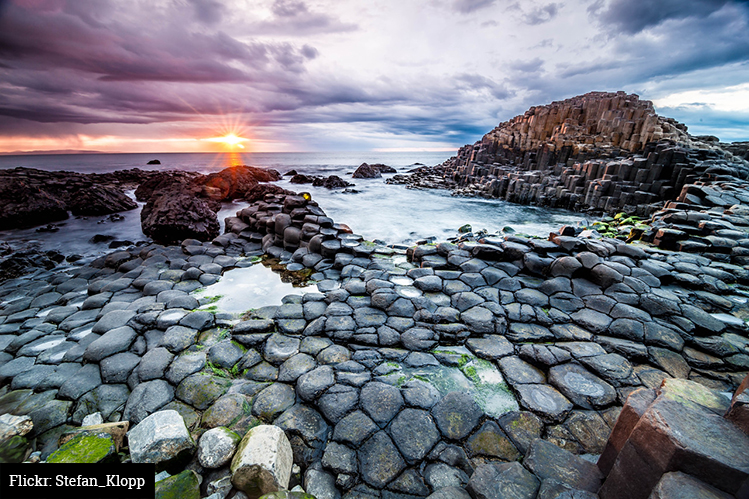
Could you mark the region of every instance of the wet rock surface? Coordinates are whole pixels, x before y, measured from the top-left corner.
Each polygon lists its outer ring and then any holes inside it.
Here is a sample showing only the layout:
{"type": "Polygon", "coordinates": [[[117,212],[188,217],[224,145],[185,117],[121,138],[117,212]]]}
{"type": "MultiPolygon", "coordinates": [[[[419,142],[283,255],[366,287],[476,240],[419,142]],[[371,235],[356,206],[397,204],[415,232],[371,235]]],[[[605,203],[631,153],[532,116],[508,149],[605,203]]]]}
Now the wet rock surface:
{"type": "MultiPolygon", "coordinates": [[[[175,436],[174,455],[159,458],[165,467],[187,454],[205,469],[226,470],[240,438],[261,422],[282,428],[290,443],[294,462],[307,472],[315,489],[354,498],[364,490],[423,497],[456,487],[480,495],[509,484],[524,484],[520,497],[533,497],[549,479],[563,483],[565,490],[592,490],[601,479],[573,455],[601,452],[622,403],[633,389],[657,385],[666,377],[688,378],[727,390],[737,385],[746,370],[749,343],[743,315],[746,291],[738,270],[729,273],[721,262],[644,245],[630,246],[613,239],[552,235],[547,244],[512,236],[480,245],[495,248],[491,259],[467,258],[479,244],[468,240],[455,245],[395,250],[368,243],[328,218],[315,203],[300,196],[272,194],[239,214],[233,229],[209,244],[189,239],[174,247],[153,245],[114,252],[88,266],[69,266],[64,273],[43,271],[2,283],[0,338],[4,347],[2,411],[29,415],[40,436],[99,411],[106,421],[130,420],[133,434],[143,433],[152,416],[178,416],[191,436],[175,436]],[[312,271],[321,292],[288,297],[270,312],[260,308],[241,317],[193,310],[201,302],[180,288],[191,281],[211,283],[246,257],[267,254],[312,271]],[[678,268],[731,284],[721,295],[679,285],[670,270],[678,268]],[[531,260],[516,255],[536,254],[535,246],[554,256],[554,278],[542,274],[531,260]],[[624,278],[603,280],[592,269],[607,264],[624,278]],[[526,454],[524,465],[509,465],[526,454]],[[428,257],[442,254],[441,263],[428,257]]],[[[41,453],[44,459],[55,448],[53,444],[41,453]]]]}

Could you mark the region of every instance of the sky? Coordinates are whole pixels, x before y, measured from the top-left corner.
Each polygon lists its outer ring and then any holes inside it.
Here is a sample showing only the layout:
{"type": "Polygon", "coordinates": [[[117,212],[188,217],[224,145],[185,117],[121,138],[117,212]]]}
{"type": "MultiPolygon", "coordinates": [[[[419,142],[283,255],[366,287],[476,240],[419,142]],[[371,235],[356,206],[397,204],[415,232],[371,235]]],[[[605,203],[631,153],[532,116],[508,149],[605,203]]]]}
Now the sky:
{"type": "Polygon", "coordinates": [[[593,91],[625,91],[653,101],[659,114],[687,123],[691,134],[713,134],[725,141],[749,140],[749,0],[368,0],[0,0],[0,151],[211,152],[231,149],[262,152],[330,151],[453,151],[531,107],[593,91]],[[216,138],[233,134],[241,139],[221,141],[216,138]]]}

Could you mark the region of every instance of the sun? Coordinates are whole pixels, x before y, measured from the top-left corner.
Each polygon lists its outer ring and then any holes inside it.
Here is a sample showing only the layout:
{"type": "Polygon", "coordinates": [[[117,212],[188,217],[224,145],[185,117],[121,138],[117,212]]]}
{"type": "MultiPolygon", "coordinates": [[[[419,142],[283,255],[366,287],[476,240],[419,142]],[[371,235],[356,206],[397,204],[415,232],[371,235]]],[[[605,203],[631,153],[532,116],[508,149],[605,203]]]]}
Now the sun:
{"type": "Polygon", "coordinates": [[[246,147],[242,144],[250,140],[250,139],[236,135],[235,133],[230,133],[220,137],[215,137],[204,139],[208,141],[222,143],[230,147],[237,147],[243,149],[246,147]]]}

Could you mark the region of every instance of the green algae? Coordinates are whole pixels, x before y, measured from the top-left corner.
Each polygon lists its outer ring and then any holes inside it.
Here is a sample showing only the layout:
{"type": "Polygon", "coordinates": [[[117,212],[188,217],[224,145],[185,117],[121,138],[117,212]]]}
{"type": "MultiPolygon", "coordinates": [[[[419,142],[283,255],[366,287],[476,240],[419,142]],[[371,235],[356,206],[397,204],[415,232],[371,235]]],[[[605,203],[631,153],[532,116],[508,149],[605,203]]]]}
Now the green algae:
{"type": "Polygon", "coordinates": [[[155,486],[155,499],[200,499],[200,490],[198,477],[194,471],[190,470],[186,470],[178,474],[157,482],[155,486]]]}
{"type": "Polygon", "coordinates": [[[431,384],[442,396],[454,391],[461,391],[470,394],[485,413],[492,417],[498,417],[508,412],[519,410],[517,401],[501,374],[494,364],[486,360],[475,357],[464,347],[443,347],[438,351],[433,352],[448,355],[460,355],[459,367],[452,367],[441,365],[412,368],[390,361],[383,364],[391,369],[385,375],[379,376],[378,380],[399,387],[411,380],[417,380],[431,384]]]}
{"type": "Polygon", "coordinates": [[[103,433],[93,435],[89,434],[83,434],[76,436],[62,446],[48,457],[47,462],[52,463],[89,463],[112,462],[118,461],[113,440],[110,434],[103,433]]]}

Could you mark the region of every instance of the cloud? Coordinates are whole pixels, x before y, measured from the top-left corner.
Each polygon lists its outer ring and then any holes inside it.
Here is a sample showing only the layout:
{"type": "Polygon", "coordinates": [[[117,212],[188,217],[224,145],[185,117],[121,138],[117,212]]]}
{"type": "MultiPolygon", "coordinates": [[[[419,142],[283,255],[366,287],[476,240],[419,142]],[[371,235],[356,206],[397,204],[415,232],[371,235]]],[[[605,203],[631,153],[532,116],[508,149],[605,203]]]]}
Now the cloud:
{"type": "Polygon", "coordinates": [[[281,34],[285,36],[305,36],[313,34],[350,32],[359,28],[356,24],[344,22],[328,14],[310,10],[306,3],[300,0],[275,0],[271,6],[272,19],[249,23],[246,27],[248,31],[261,35],[274,35],[281,34]]]}
{"type": "Polygon", "coordinates": [[[452,9],[456,11],[461,13],[466,14],[489,7],[493,5],[496,0],[453,0],[451,5],[452,9]]]}
{"type": "Polygon", "coordinates": [[[207,24],[217,24],[222,20],[224,13],[226,7],[216,0],[188,0],[190,4],[192,4],[196,18],[200,21],[207,24]]]}
{"type": "Polygon", "coordinates": [[[719,0],[612,0],[606,4],[599,0],[590,7],[589,12],[601,22],[618,28],[625,33],[634,34],[659,25],[669,20],[676,20],[690,18],[705,18],[721,9],[728,4],[742,5],[746,6],[749,2],[743,1],[719,0]]]}
{"type": "Polygon", "coordinates": [[[496,99],[500,100],[505,99],[513,94],[503,85],[499,84],[484,76],[476,74],[461,74],[456,77],[456,88],[460,90],[469,90],[480,91],[485,90],[496,99]]]}
{"type": "Polygon", "coordinates": [[[560,3],[551,3],[538,7],[523,15],[523,19],[526,24],[533,25],[539,25],[553,20],[557,16],[559,9],[564,5],[560,3]]]}

